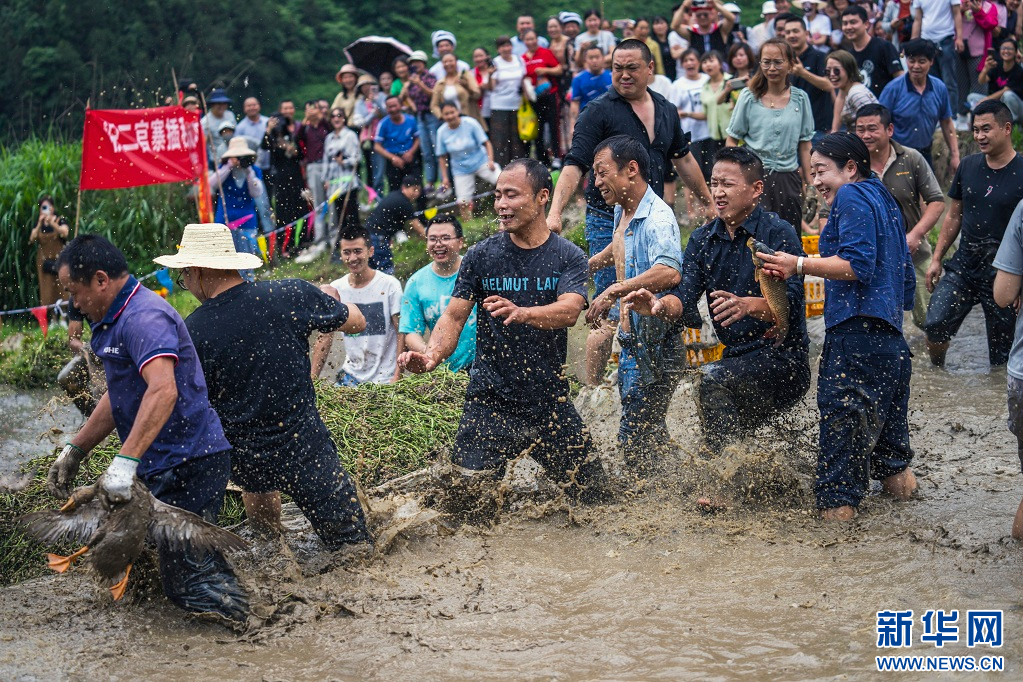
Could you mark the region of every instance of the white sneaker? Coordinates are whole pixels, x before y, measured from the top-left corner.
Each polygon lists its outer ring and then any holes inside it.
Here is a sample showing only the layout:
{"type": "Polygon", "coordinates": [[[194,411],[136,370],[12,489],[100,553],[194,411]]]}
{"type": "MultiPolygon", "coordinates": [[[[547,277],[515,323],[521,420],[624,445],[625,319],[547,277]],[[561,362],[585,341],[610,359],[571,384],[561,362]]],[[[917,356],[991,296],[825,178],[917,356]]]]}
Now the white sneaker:
{"type": "Polygon", "coordinates": [[[300,264],[307,264],[313,262],[327,247],[321,243],[315,243],[303,251],[295,258],[295,263],[300,264]]]}

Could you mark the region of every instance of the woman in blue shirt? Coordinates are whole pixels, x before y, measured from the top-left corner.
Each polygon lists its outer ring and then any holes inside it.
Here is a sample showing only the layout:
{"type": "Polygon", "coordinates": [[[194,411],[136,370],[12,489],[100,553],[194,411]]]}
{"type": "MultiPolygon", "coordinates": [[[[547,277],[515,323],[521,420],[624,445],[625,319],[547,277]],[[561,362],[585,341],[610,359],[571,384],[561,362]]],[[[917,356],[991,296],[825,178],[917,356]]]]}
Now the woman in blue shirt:
{"type": "Polygon", "coordinates": [[[847,520],[853,518],[872,478],[882,481],[884,489],[901,500],[909,499],[917,485],[909,465],[912,458],[908,428],[908,401],[912,368],[909,349],[902,335],[903,310],[912,310],[915,278],[900,211],[892,196],[870,169],[869,153],[864,143],[850,132],[827,135],[814,147],[810,164],[814,185],[832,210],[819,240],[820,259],[801,258],[780,252],[772,256],[762,254],[766,273],[782,278],[798,275],[815,275],[827,279],[824,312],[826,334],[818,378],[818,404],[821,416],[820,449],[815,486],[817,505],[826,520],[847,520]]]}

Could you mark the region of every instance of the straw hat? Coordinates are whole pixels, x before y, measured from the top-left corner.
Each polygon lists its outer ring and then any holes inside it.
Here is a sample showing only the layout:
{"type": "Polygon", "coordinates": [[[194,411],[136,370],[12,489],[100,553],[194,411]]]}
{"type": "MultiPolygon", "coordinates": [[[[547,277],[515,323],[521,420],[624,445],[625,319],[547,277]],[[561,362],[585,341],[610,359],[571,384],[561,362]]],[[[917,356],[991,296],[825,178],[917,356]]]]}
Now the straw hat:
{"type": "Polygon", "coordinates": [[[229,228],[222,224],[190,224],[185,226],[181,244],[176,254],[163,256],[154,259],[155,263],[170,268],[196,267],[223,270],[250,269],[260,267],[263,263],[261,258],[253,254],[237,252],[229,228]]]}
{"type": "Polygon", "coordinates": [[[339,84],[342,82],[342,76],[349,73],[358,76],[360,72],[354,65],[350,64],[344,64],[336,74],[335,79],[339,84]]]}
{"type": "Polygon", "coordinates": [[[358,79],[356,86],[356,90],[360,89],[365,85],[377,85],[377,80],[372,75],[368,74],[361,74],[358,79]]]}
{"type": "Polygon", "coordinates": [[[256,153],[249,146],[244,136],[237,136],[231,138],[228,144],[227,150],[221,156],[221,160],[229,158],[248,156],[256,157],[256,153]]]}

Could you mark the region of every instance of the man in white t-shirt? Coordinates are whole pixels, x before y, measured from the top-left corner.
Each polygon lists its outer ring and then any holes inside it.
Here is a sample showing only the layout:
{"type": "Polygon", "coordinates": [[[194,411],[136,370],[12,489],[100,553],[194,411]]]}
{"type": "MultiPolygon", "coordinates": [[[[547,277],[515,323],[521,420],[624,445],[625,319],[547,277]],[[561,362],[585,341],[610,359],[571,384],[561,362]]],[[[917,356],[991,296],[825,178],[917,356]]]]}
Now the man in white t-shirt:
{"type": "Polygon", "coordinates": [[[959,91],[956,73],[959,66],[959,54],[964,50],[961,0],[913,0],[912,4],[913,22],[911,35],[912,39],[921,38],[934,42],[939,50],[938,58],[932,67],[932,74],[946,85],[953,114],[961,114],[967,93],[959,91]]]}
{"type": "MultiPolygon", "coordinates": [[[[401,376],[397,369],[398,325],[402,299],[402,286],[394,276],[372,269],[368,263],[374,252],[369,233],[364,229],[352,234],[342,235],[340,242],[340,254],[350,273],[321,289],[343,303],[356,305],[366,320],[365,330],[358,335],[344,334],[343,339],[346,358],[337,377],[337,385],[352,387],[365,383],[391,383],[401,376]]],[[[319,375],[325,363],[333,342],[333,334],[322,334],[315,344],[312,364],[314,377],[319,375]]]]}

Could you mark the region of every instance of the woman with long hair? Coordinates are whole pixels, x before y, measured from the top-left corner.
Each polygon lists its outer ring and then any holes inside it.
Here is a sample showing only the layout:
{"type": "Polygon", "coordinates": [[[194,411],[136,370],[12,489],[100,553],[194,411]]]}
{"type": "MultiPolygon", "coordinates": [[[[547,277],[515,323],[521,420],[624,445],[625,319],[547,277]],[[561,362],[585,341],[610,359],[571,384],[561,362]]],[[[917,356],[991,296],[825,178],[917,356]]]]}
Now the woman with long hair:
{"type": "Polygon", "coordinates": [[[481,96],[477,102],[479,117],[483,122],[485,130],[489,130],[491,114],[491,99],[493,87],[493,83],[491,79],[494,69],[490,53],[483,47],[478,47],[473,50],[472,57],[474,66],[470,74],[475,78],[481,96]]]}
{"type": "MultiPolygon", "coordinates": [[[[668,39],[671,32],[668,20],[663,16],[656,16],[652,18],[650,40],[657,44],[657,51],[660,55],[663,69],[663,74],[673,82],[677,77],[676,61],[671,52],[671,44],[668,39]]],[[[679,36],[678,40],[683,40],[679,36]]]]}
{"type": "Polygon", "coordinates": [[[756,71],[756,57],[747,43],[736,43],[729,48],[727,56],[727,65],[730,76],[726,80],[725,86],[719,97],[719,103],[724,103],[727,99],[731,99],[733,106],[738,100],[740,91],[747,86],[749,80],[756,71]]]}
{"type": "Polygon", "coordinates": [[[844,50],[836,50],[828,55],[826,64],[825,75],[835,89],[836,95],[831,133],[839,132],[844,127],[851,130],[855,120],[856,114],[861,107],[878,101],[871,90],[863,82],[863,78],[856,61],[852,54],[844,50]]]}
{"type": "Polygon", "coordinates": [[[495,42],[498,54],[493,59],[494,70],[490,76],[492,84],[491,105],[491,125],[490,138],[494,147],[495,161],[502,167],[506,166],[511,160],[524,155],[524,146],[518,134],[517,113],[521,102],[526,69],[522,58],[514,54],[511,39],[507,36],[499,36],[495,42]]]}
{"type": "Polygon", "coordinates": [[[434,88],[431,100],[431,111],[438,121],[442,120],[441,105],[446,102],[453,102],[461,113],[474,118],[482,127],[483,123],[477,103],[480,98],[480,91],[474,75],[470,71],[458,72],[457,57],[452,53],[447,53],[440,59],[444,72],[443,78],[439,80],[434,88]]]}
{"type": "Polygon", "coordinates": [[[747,88],[741,91],[727,130],[727,146],[737,146],[741,141],[762,159],[766,172],[761,206],[766,210],[774,212],[798,230],[802,223],[802,200],[804,183],[809,184],[809,162],[811,141],[814,134],[814,123],[808,95],[804,91],[791,86],[791,74],[797,61],[793,50],[783,39],[773,38],[765,42],[760,51],[759,70],[749,81],[747,88]]]}
{"type": "Polygon", "coordinates": [[[915,287],[914,267],[907,247],[901,212],[892,195],[872,171],[867,146],[852,132],[826,135],[813,149],[810,163],[816,188],[832,210],[819,240],[820,258],[797,257],[779,252],[773,255],[762,254],[765,275],[782,278],[812,274],[825,279],[824,319],[826,331],[819,372],[817,397],[820,414],[820,448],[815,485],[816,504],[825,520],[848,520],[854,517],[871,479],[880,480],[885,491],[902,500],[910,499],[917,486],[910,464],[913,455],[909,439],[908,406],[912,369],[911,354],[902,333],[903,312],[913,308],[915,287]]]}

